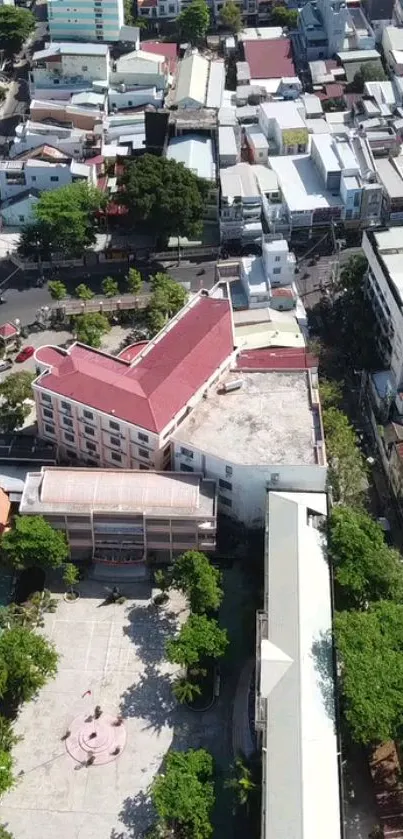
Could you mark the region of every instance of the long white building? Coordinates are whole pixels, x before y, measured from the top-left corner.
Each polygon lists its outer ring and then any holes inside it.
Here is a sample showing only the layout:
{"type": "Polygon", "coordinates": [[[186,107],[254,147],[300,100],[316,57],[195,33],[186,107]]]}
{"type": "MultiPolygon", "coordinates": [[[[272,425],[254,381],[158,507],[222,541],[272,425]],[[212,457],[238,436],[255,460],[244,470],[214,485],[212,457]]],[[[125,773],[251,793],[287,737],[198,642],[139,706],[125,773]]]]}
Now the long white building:
{"type": "Polygon", "coordinates": [[[124,24],[124,5],[123,0],[73,0],[48,0],[48,18],[50,35],[52,40],[62,40],[66,41],[84,39],[88,41],[105,41],[115,42],[119,40],[121,28],[124,24]]]}

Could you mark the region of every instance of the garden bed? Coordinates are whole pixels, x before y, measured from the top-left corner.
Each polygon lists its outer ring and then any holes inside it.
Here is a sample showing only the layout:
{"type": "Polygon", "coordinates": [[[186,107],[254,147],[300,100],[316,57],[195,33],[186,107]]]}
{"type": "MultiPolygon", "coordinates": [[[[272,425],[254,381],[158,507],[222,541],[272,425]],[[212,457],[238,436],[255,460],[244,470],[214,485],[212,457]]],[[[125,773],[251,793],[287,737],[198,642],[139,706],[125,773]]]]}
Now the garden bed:
{"type": "Polygon", "coordinates": [[[218,674],[218,669],[216,663],[209,663],[203,662],[200,667],[206,671],[206,675],[201,675],[190,679],[200,687],[201,691],[200,695],[196,696],[193,702],[189,702],[185,703],[189,709],[196,711],[203,711],[207,710],[213,705],[215,698],[215,688],[216,678],[218,674]]]}

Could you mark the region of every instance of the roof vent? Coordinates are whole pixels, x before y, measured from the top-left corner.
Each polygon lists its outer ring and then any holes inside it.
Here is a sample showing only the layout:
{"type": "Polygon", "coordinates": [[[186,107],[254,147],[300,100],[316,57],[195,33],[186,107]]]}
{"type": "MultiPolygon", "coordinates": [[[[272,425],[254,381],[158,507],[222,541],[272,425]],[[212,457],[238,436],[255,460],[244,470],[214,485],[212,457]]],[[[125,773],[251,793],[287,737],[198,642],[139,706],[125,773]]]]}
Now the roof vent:
{"type": "Polygon", "coordinates": [[[231,392],[242,388],[243,384],[243,380],[241,379],[237,379],[231,381],[224,384],[222,390],[225,393],[231,392]]]}

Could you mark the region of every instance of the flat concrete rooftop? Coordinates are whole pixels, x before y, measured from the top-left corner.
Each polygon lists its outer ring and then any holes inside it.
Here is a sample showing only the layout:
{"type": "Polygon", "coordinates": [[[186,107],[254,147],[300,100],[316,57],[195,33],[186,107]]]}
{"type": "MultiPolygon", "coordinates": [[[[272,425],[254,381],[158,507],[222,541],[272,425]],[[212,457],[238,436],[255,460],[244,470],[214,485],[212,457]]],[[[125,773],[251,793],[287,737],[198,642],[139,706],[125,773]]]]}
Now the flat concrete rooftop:
{"type": "Polygon", "coordinates": [[[222,387],[210,391],[208,397],[198,404],[188,419],[181,424],[173,436],[176,441],[219,457],[225,457],[226,451],[232,462],[247,465],[284,464],[291,465],[316,464],[314,417],[311,404],[307,371],[276,372],[253,373],[235,372],[228,375],[224,383],[236,380],[242,380],[242,388],[226,393],[222,392],[222,387]]]}

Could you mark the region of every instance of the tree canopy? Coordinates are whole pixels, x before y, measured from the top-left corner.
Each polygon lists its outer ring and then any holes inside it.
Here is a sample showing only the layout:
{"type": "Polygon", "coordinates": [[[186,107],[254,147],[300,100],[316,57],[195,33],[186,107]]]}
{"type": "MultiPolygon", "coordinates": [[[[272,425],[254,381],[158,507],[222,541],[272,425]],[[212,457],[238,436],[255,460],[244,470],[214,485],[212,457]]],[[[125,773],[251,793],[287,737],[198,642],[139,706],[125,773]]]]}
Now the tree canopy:
{"type": "Polygon", "coordinates": [[[92,186],[82,182],[77,182],[54,190],[42,192],[36,205],[35,210],[36,219],[31,223],[25,226],[22,231],[20,250],[24,255],[30,257],[39,255],[44,259],[50,259],[53,251],[63,252],[68,255],[81,254],[84,250],[95,242],[96,224],[96,214],[105,204],[105,197],[101,191],[92,186]]]}
{"type": "Polygon", "coordinates": [[[239,32],[242,28],[242,14],[239,5],[233,0],[227,0],[221,8],[219,16],[221,25],[225,28],[235,33],[239,32]]]}
{"type": "Polygon", "coordinates": [[[169,751],[164,760],[164,772],[156,776],[151,787],[151,799],[158,816],[159,824],[164,831],[169,831],[169,835],[181,837],[185,839],[209,839],[212,833],[210,818],[215,799],[213,779],[213,760],[210,754],[202,749],[183,752],[169,751]]]}
{"type": "Polygon", "coordinates": [[[82,300],[90,300],[96,295],[85,283],[80,283],[75,289],[75,296],[82,300]]]}
{"type": "Polygon", "coordinates": [[[205,40],[210,20],[209,9],[205,0],[193,0],[188,6],[182,10],[177,19],[180,37],[183,40],[189,42],[193,45],[200,44],[205,40]]]}
{"type": "Polygon", "coordinates": [[[208,658],[215,659],[223,656],[229,643],[226,630],[219,627],[217,621],[209,618],[203,614],[191,614],[181,628],[177,638],[169,639],[166,645],[166,653],[169,661],[187,667],[197,664],[201,660],[208,658]]]}
{"type": "Polygon", "coordinates": [[[58,656],[53,645],[44,638],[24,627],[14,627],[5,631],[0,634],[0,669],[4,669],[6,674],[6,683],[1,695],[8,698],[13,702],[24,702],[30,700],[46,682],[48,678],[56,676],[58,656]]]}
{"type": "Polygon", "coordinates": [[[149,278],[152,294],[147,313],[149,325],[155,335],[164,325],[167,319],[172,317],[185,305],[188,296],[185,288],[168,275],[161,272],[149,278]]]}
{"type": "Polygon", "coordinates": [[[21,569],[32,566],[39,566],[45,569],[60,567],[68,555],[68,548],[64,533],[53,529],[42,516],[15,516],[13,528],[4,533],[1,542],[1,549],[8,563],[17,569],[21,569]]]}
{"type": "Polygon", "coordinates": [[[289,9],[285,6],[278,5],[272,8],[270,19],[270,24],[273,26],[278,26],[287,27],[290,29],[296,28],[298,21],[298,10],[294,9],[289,9]]]}
{"type": "Polygon", "coordinates": [[[141,291],[143,284],[141,273],[135,268],[130,268],[126,277],[126,282],[128,287],[128,291],[132,294],[137,294],[141,291]]]}
{"type": "Polygon", "coordinates": [[[217,610],[221,602],[223,595],[221,584],[221,572],[212,566],[205,554],[197,551],[187,551],[175,560],[172,576],[172,585],[188,597],[191,611],[200,614],[212,610],[217,610]]]}
{"type": "Polygon", "coordinates": [[[6,377],[0,384],[0,399],[1,403],[0,418],[0,429],[4,432],[11,432],[22,427],[26,418],[30,412],[30,408],[28,404],[24,404],[26,400],[32,399],[32,382],[35,376],[27,371],[20,371],[22,372],[13,373],[6,377]]]}
{"type": "Polygon", "coordinates": [[[67,289],[65,285],[62,281],[58,280],[48,281],[48,289],[52,299],[56,300],[60,300],[64,299],[67,295],[67,289]]]}
{"type": "Polygon", "coordinates": [[[335,639],[341,661],[341,680],[344,711],[353,738],[356,742],[366,744],[401,736],[403,719],[403,605],[387,601],[371,604],[368,611],[344,611],[335,615],[335,639]]]}
{"type": "Polygon", "coordinates": [[[7,5],[0,6],[0,50],[4,51],[7,55],[12,55],[18,52],[21,48],[24,42],[35,28],[36,21],[33,13],[29,10],[7,5]]]}
{"type": "Polygon", "coordinates": [[[124,187],[121,198],[128,208],[130,221],[133,225],[144,224],[154,233],[166,239],[171,235],[180,236],[194,236],[200,232],[204,200],[207,196],[208,188],[207,182],[199,178],[181,163],[162,157],[146,154],[127,164],[122,180],[124,187]]]}
{"type": "Polygon", "coordinates": [[[333,490],[334,500],[347,505],[354,505],[361,504],[364,496],[366,484],[366,467],[364,459],[358,447],[358,441],[354,430],[350,424],[346,415],[335,407],[330,407],[323,410],[323,422],[326,440],[326,446],[329,463],[329,480],[333,490]]]}
{"type": "Polygon", "coordinates": [[[91,347],[98,348],[101,346],[101,340],[103,335],[110,331],[110,325],[106,316],[101,313],[91,313],[87,314],[79,315],[74,318],[74,328],[78,341],[91,347]]]}
{"type": "Polygon", "coordinates": [[[379,63],[371,62],[366,62],[365,64],[361,64],[359,69],[354,76],[353,81],[350,85],[350,89],[354,92],[363,93],[365,83],[371,81],[386,81],[386,76],[382,67],[379,63]]]}
{"type": "Polygon", "coordinates": [[[104,278],[101,284],[102,290],[106,297],[113,297],[119,295],[119,286],[118,281],[109,276],[104,278]]]}
{"type": "Polygon", "coordinates": [[[344,607],[360,609],[364,608],[368,602],[386,599],[392,599],[403,603],[403,569],[401,555],[385,543],[383,529],[366,511],[349,507],[335,506],[332,510],[329,519],[329,531],[328,549],[334,568],[336,580],[341,591],[341,599],[344,607]]]}

